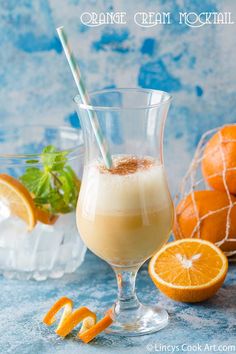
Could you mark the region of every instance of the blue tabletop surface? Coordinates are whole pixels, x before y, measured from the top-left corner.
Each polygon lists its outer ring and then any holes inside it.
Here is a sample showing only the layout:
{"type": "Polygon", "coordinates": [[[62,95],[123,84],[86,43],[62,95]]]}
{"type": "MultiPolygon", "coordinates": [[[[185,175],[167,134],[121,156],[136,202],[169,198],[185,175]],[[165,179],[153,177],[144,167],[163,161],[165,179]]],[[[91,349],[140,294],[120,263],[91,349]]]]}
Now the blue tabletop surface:
{"type": "Polygon", "coordinates": [[[85,305],[101,315],[112,304],[116,296],[116,284],[113,272],[107,264],[87,251],[84,263],[74,274],[67,275],[60,279],[41,282],[8,280],[0,277],[0,353],[34,354],[41,353],[45,354],[54,353],[66,354],[79,353],[152,353],[156,352],[161,353],[181,352],[186,353],[215,352],[204,345],[226,345],[224,352],[236,353],[232,346],[236,346],[236,265],[231,265],[224,285],[212,299],[203,303],[194,305],[177,303],[167,298],[156,289],[148,275],[146,264],[141,268],[137,281],[137,291],[143,302],[158,303],[169,311],[170,319],[168,327],[155,334],[138,337],[119,337],[103,334],[98,337],[88,345],[82,343],[75,338],[76,331],[66,339],[59,338],[54,332],[54,327],[45,327],[42,323],[42,316],[58,298],[65,295],[74,300],[76,306],[85,305]],[[173,350],[171,346],[176,346],[173,350]]]}

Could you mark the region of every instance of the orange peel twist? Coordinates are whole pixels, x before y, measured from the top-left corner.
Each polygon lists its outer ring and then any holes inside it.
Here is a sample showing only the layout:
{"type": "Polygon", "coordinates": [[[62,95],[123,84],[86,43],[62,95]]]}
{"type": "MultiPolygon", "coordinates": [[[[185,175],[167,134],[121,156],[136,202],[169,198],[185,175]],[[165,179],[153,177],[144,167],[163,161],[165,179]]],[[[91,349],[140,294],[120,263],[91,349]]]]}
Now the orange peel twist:
{"type": "Polygon", "coordinates": [[[61,318],[57,327],[55,331],[59,336],[64,337],[68,335],[81,321],[82,325],[77,335],[85,344],[89,342],[109,326],[110,326],[113,321],[111,316],[112,312],[111,310],[108,310],[105,316],[101,320],[97,322],[97,317],[95,313],[90,310],[86,307],[81,307],[73,311],[73,301],[67,297],[63,297],[56,301],[51,308],[47,313],[43,319],[43,323],[50,327],[56,320],[55,316],[63,307],[64,309],[61,318]]]}

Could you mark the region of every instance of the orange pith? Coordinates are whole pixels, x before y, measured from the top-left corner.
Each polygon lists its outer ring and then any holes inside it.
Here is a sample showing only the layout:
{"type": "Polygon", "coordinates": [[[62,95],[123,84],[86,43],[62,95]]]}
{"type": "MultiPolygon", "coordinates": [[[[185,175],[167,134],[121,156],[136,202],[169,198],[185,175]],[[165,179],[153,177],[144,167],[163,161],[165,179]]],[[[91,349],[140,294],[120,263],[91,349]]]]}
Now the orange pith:
{"type": "Polygon", "coordinates": [[[184,239],[178,241],[170,242],[154,255],[149,264],[149,273],[156,286],[166,295],[176,301],[189,302],[197,302],[205,300],[213,296],[222,284],[227,273],[228,266],[228,262],[226,257],[218,247],[207,241],[199,239],[184,239]]]}
{"type": "Polygon", "coordinates": [[[73,301],[66,297],[62,297],[54,304],[45,316],[43,320],[44,323],[49,326],[53,324],[56,321],[55,316],[57,312],[64,308],[64,310],[58,326],[57,325],[56,332],[57,334],[63,337],[67,336],[81,321],[82,323],[81,328],[77,335],[84,343],[88,343],[100,333],[103,331],[112,323],[111,313],[109,310],[106,314],[100,321],[96,322],[96,314],[88,309],[87,307],[81,307],[73,311],[73,301]]]}
{"type": "Polygon", "coordinates": [[[7,205],[10,209],[12,214],[17,216],[22,219],[26,222],[28,226],[28,230],[31,231],[35,226],[37,221],[35,209],[33,200],[30,194],[23,184],[16,179],[6,174],[0,174],[0,197],[7,205]]]}

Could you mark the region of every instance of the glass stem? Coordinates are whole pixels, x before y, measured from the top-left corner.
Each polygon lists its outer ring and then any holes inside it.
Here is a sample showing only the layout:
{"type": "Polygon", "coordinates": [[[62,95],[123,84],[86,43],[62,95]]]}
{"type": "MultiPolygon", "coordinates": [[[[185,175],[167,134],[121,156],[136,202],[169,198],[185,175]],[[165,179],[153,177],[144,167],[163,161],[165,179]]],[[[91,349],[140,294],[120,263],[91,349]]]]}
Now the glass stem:
{"type": "Polygon", "coordinates": [[[139,308],[140,304],[135,291],[135,286],[136,276],[139,268],[136,269],[131,271],[124,271],[119,269],[113,268],[115,272],[117,280],[118,290],[118,298],[116,302],[114,307],[115,313],[119,313],[124,310],[135,310],[139,308]]]}

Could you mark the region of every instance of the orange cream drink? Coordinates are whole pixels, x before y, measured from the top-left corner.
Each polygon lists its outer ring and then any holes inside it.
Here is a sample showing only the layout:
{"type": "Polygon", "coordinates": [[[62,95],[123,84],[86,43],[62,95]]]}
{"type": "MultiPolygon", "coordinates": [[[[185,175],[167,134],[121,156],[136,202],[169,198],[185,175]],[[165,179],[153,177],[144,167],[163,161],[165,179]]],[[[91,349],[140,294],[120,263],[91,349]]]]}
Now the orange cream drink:
{"type": "Polygon", "coordinates": [[[102,162],[97,160],[92,161],[85,166],[82,184],[77,209],[77,224],[82,238],[85,243],[94,253],[114,266],[130,269],[142,263],[151,256],[168,240],[173,222],[173,207],[169,192],[163,167],[158,161],[150,157],[140,157],[125,155],[115,155],[113,159],[113,168],[109,170],[105,168],[102,162]]]}
{"type": "Polygon", "coordinates": [[[165,123],[171,99],[170,95],[163,91],[134,88],[115,88],[95,91],[91,93],[89,103],[84,103],[78,94],[74,100],[77,104],[85,145],[85,163],[83,177],[76,212],[77,224],[81,237],[90,250],[111,265],[116,275],[118,290],[118,296],[112,308],[113,324],[105,331],[114,335],[135,336],[155,332],[165,327],[168,323],[168,313],[159,306],[142,304],[136,295],[135,288],[135,281],[138,270],[145,261],[161,248],[168,239],[171,230],[174,217],[174,212],[163,164],[163,140],[165,123]]]}

